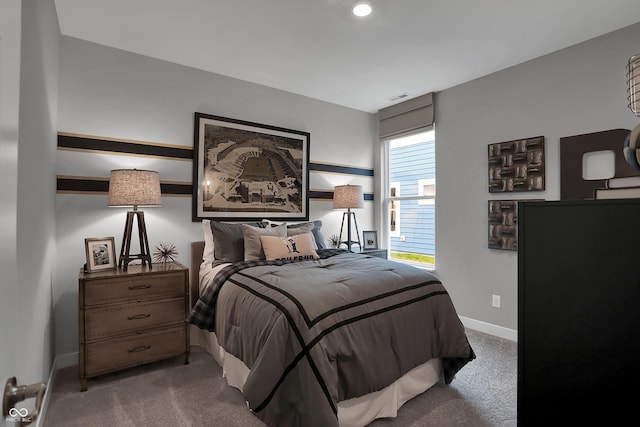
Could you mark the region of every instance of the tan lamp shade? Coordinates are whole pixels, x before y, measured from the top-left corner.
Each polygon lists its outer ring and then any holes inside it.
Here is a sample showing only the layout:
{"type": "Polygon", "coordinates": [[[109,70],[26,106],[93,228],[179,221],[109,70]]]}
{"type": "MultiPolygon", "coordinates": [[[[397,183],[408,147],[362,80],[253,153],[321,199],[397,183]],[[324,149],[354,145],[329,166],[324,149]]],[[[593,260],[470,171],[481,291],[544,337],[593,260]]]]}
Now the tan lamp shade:
{"type": "Polygon", "coordinates": [[[333,209],[342,209],[363,208],[364,206],[363,187],[359,185],[343,185],[334,187],[333,204],[333,209]]]}
{"type": "Polygon", "coordinates": [[[154,206],[161,205],[161,192],[158,172],[154,171],[131,169],[120,169],[112,170],[109,183],[108,206],[154,206]]]}

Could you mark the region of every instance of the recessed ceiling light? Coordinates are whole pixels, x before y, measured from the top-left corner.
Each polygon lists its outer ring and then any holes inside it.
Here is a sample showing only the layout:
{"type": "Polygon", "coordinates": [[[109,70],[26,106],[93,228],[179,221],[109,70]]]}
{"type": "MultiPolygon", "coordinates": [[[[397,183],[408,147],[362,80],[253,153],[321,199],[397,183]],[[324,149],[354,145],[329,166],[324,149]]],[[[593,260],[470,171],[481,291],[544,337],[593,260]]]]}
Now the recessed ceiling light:
{"type": "Polygon", "coordinates": [[[362,1],[358,1],[354,4],[353,9],[353,14],[359,17],[364,17],[369,15],[372,11],[372,7],[369,1],[363,0],[362,1]]]}

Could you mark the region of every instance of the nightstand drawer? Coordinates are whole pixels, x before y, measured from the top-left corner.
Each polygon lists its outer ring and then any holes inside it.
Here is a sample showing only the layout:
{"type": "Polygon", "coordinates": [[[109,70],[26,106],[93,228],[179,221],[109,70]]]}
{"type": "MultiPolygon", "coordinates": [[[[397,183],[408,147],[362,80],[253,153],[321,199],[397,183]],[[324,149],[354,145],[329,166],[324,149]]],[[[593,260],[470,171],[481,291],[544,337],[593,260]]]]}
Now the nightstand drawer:
{"type": "Polygon", "coordinates": [[[85,305],[93,305],[110,303],[133,300],[142,300],[148,298],[162,298],[184,296],[185,290],[184,272],[170,272],[162,274],[149,274],[129,277],[107,278],[86,281],[84,299],[85,305]]]}
{"type": "Polygon", "coordinates": [[[152,327],[156,328],[162,325],[181,322],[185,321],[185,302],[184,297],[167,300],[161,300],[122,305],[109,306],[85,310],[85,334],[86,342],[97,339],[129,333],[135,333],[152,327]]]}
{"type": "Polygon", "coordinates": [[[141,364],[180,354],[185,352],[185,327],[177,327],[177,328],[160,331],[119,339],[108,340],[86,345],[86,372],[88,376],[93,376],[98,374],[141,364]]]}

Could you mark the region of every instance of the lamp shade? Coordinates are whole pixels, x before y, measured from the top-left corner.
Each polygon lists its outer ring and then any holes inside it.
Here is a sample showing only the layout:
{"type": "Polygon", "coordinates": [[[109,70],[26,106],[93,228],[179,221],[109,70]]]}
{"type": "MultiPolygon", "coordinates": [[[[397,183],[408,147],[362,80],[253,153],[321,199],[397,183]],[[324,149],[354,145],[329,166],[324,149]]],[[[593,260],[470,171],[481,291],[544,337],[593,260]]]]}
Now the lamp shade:
{"type": "Polygon", "coordinates": [[[161,204],[161,192],[158,172],[154,171],[131,169],[120,169],[111,171],[109,185],[108,206],[156,206],[161,204]]]}
{"type": "Polygon", "coordinates": [[[344,208],[348,209],[355,208],[364,208],[364,199],[362,186],[358,185],[343,185],[341,186],[336,186],[334,190],[333,201],[333,209],[339,209],[344,208]]]}

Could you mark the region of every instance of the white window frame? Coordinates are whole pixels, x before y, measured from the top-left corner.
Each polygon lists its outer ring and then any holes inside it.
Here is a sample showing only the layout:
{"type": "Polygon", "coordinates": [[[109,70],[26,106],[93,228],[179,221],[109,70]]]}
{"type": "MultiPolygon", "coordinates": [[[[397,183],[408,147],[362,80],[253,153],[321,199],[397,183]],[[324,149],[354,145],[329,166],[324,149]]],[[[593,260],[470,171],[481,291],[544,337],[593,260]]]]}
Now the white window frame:
{"type": "MultiPolygon", "coordinates": [[[[390,162],[391,158],[390,153],[392,141],[405,138],[396,138],[383,141],[383,151],[382,158],[384,162],[382,166],[384,173],[382,185],[386,196],[383,202],[384,210],[383,217],[387,228],[386,232],[388,237],[401,237],[400,228],[400,214],[397,215],[396,226],[396,231],[392,233],[390,229],[390,222],[391,202],[395,200],[398,210],[403,200],[418,200],[418,204],[435,205],[435,187],[436,185],[435,178],[425,178],[419,180],[419,194],[412,196],[402,196],[399,192],[399,182],[389,182],[390,172],[390,162]],[[434,195],[424,195],[424,187],[423,185],[433,185],[434,195]],[[391,197],[391,188],[396,187],[397,192],[395,197],[391,197]]],[[[407,143],[413,138],[420,139],[420,142],[425,141],[435,140],[435,131],[433,128],[429,130],[411,135],[406,137],[407,143]],[[422,136],[418,136],[427,133],[432,133],[432,135],[422,136]]],[[[410,261],[405,262],[412,264],[410,261]]],[[[414,265],[421,267],[419,264],[414,265]]]]}
{"type": "Polygon", "coordinates": [[[418,190],[419,196],[423,196],[424,198],[418,201],[418,205],[431,205],[435,204],[436,189],[436,185],[435,178],[427,178],[418,180],[418,190]],[[425,189],[428,188],[432,191],[427,192],[429,194],[425,194],[425,189]]]}
{"type": "Polygon", "coordinates": [[[401,202],[397,199],[400,195],[400,182],[393,182],[389,184],[389,189],[387,193],[389,198],[388,221],[387,223],[390,237],[400,237],[400,220],[399,211],[401,202]],[[391,231],[391,214],[392,210],[396,210],[396,218],[395,231],[391,231]],[[393,198],[391,195],[391,191],[394,187],[396,191],[396,194],[393,198]],[[395,205],[395,209],[391,208],[394,203],[395,205]]]}

